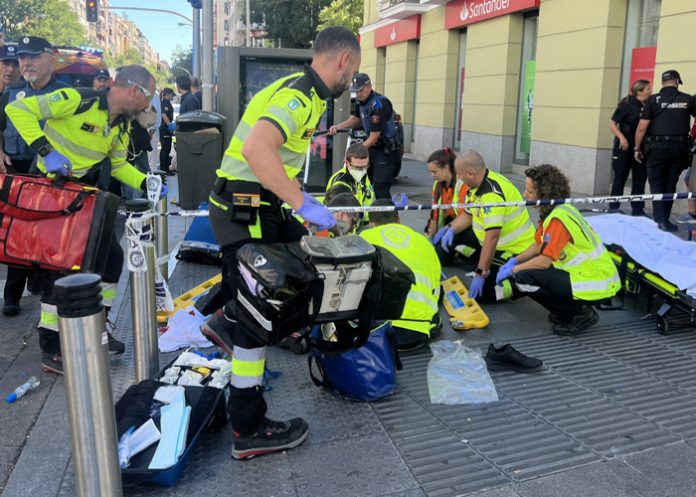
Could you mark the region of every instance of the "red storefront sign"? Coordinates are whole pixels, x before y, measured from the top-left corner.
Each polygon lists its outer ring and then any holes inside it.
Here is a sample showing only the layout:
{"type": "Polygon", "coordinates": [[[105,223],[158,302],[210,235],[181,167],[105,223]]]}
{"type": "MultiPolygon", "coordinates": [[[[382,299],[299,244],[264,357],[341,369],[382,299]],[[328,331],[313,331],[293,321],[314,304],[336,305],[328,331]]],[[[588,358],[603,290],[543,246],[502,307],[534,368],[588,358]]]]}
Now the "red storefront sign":
{"type": "Polygon", "coordinates": [[[653,46],[648,47],[633,48],[632,53],[629,83],[629,93],[632,85],[636,80],[643,79],[649,81],[652,85],[654,77],[654,72],[656,60],[656,53],[657,47],[653,46]]]}
{"type": "Polygon", "coordinates": [[[419,39],[420,35],[420,15],[415,15],[407,18],[377,29],[374,31],[374,44],[375,48],[382,47],[401,42],[414,39],[419,39]]]}
{"type": "Polygon", "coordinates": [[[509,14],[520,11],[539,7],[541,0],[456,0],[446,4],[445,23],[445,29],[451,29],[456,28],[493,18],[509,14]]]}

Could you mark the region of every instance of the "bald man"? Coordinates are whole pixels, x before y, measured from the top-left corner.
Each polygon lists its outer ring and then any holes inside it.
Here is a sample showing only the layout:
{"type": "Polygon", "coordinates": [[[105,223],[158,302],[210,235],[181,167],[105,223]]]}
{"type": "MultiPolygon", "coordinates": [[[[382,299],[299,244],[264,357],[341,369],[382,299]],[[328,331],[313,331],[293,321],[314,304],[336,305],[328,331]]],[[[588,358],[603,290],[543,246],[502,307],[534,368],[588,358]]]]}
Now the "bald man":
{"type": "MultiPolygon", "coordinates": [[[[493,264],[494,257],[505,260],[522,252],[534,242],[534,229],[525,206],[516,207],[475,207],[466,209],[450,223],[439,230],[433,240],[434,245],[440,243],[440,249],[446,253],[450,252],[453,246],[463,243],[477,249],[479,254],[477,267],[469,291],[469,297],[479,299],[484,302],[492,302],[511,296],[511,287],[502,287],[503,294],[496,293],[495,277],[499,267],[493,264]]],[[[458,156],[454,163],[457,176],[469,187],[465,203],[484,204],[506,202],[518,202],[523,200],[522,195],[512,182],[500,174],[487,168],[481,155],[474,150],[467,150],[458,156]]]]}

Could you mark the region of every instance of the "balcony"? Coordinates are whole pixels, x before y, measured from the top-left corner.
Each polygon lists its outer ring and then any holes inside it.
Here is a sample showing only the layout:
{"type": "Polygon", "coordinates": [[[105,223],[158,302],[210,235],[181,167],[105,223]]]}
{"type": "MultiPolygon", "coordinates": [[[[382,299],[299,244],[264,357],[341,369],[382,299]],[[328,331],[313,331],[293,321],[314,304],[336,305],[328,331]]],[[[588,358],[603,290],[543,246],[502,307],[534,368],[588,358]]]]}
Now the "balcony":
{"type": "Polygon", "coordinates": [[[426,4],[421,2],[421,0],[378,0],[378,6],[381,19],[389,19],[393,20],[402,19],[418,14],[422,14],[437,6],[436,4],[426,4]]]}
{"type": "Polygon", "coordinates": [[[435,7],[439,6],[443,6],[449,2],[449,0],[420,0],[421,5],[435,6],[435,7]]]}

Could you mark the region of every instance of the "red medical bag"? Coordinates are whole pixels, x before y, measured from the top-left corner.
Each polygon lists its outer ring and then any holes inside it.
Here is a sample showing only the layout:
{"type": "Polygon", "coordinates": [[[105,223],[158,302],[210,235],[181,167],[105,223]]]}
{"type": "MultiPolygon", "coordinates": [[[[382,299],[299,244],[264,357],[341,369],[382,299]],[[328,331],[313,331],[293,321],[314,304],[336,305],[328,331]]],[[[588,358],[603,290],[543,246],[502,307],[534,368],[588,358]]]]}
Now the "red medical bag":
{"type": "Polygon", "coordinates": [[[59,271],[84,271],[103,273],[119,201],[116,196],[83,184],[63,179],[55,180],[39,176],[0,174],[0,263],[21,266],[28,266],[59,271]]]}

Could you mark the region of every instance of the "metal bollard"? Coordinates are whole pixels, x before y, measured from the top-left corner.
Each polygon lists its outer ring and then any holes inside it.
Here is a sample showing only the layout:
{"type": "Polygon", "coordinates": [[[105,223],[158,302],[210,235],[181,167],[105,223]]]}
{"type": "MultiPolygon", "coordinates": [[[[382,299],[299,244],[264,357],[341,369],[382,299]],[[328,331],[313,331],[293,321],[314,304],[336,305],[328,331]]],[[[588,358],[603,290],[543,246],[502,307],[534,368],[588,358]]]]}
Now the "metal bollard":
{"type": "Polygon", "coordinates": [[[59,322],[61,353],[63,361],[75,474],[76,496],[81,497],[122,497],[121,473],[118,462],[117,437],[104,311],[101,295],[101,278],[94,274],[80,273],[59,279],[55,284],[59,322]]]}
{"type": "MultiPolygon", "coordinates": [[[[159,357],[155,289],[155,271],[156,259],[154,242],[141,239],[145,257],[146,270],[141,272],[131,272],[130,277],[133,335],[133,344],[135,375],[135,382],[153,378],[159,370],[159,357]]],[[[149,209],[150,203],[142,198],[125,203],[130,216],[140,217],[141,213],[149,209]]],[[[152,222],[144,222],[142,230],[152,232],[152,222]]]]}
{"type": "MultiPolygon", "coordinates": [[[[166,195],[157,202],[156,210],[160,215],[155,219],[154,230],[157,250],[156,254],[160,272],[164,280],[168,282],[169,260],[168,235],[168,205],[166,195]]],[[[166,184],[166,172],[161,171],[156,173],[161,177],[163,186],[166,184]]]]}

